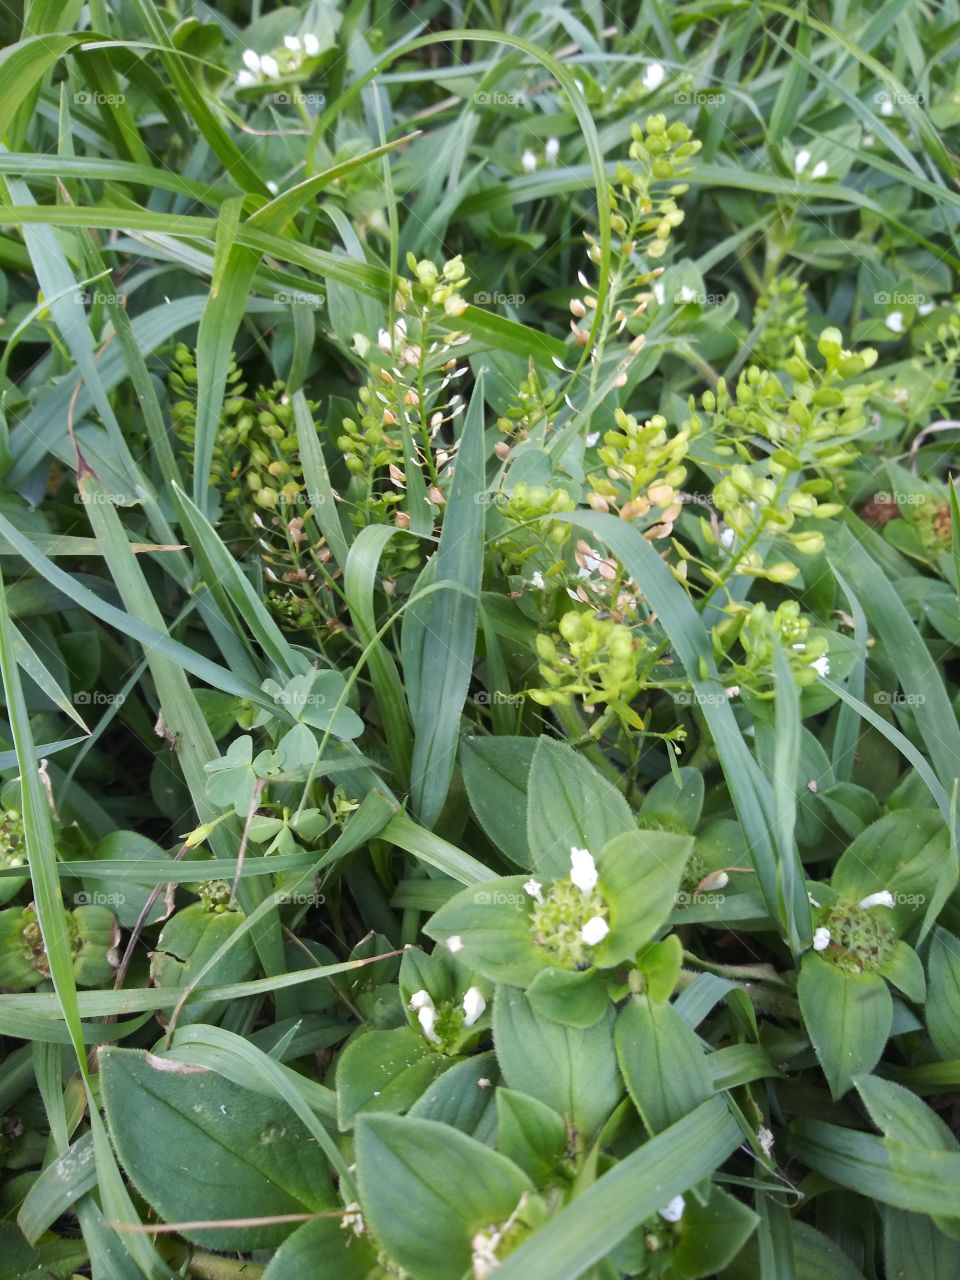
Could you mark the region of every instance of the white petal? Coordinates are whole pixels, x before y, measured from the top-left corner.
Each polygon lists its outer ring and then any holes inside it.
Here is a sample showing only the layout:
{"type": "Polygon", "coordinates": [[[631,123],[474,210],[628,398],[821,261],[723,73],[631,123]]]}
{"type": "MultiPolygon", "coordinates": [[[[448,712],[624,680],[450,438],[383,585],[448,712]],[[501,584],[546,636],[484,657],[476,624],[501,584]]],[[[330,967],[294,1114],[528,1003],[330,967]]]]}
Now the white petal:
{"type": "Polygon", "coordinates": [[[645,88],[649,91],[655,90],[663,81],[665,77],[665,70],[661,64],[657,62],[651,62],[647,68],[644,74],[642,82],[645,88]]]}
{"type": "Polygon", "coordinates": [[[481,991],[475,987],[470,987],[464,995],[462,1005],[464,1012],[464,1025],[469,1027],[475,1024],[485,1011],[487,1003],[481,991]]]}
{"type": "Polygon", "coordinates": [[[581,941],[590,946],[595,946],[602,942],[609,932],[609,924],[600,916],[594,916],[585,923],[581,929],[580,933],[581,941]]]}
{"type": "Polygon", "coordinates": [[[261,68],[265,76],[271,79],[275,79],[279,77],[279,66],[275,59],[270,55],[265,55],[261,60],[261,68]]]}
{"type": "Polygon", "coordinates": [[[796,173],[802,172],[807,166],[811,157],[809,150],[802,149],[796,154],[794,164],[796,173]]]}
{"type": "Polygon", "coordinates": [[[655,299],[659,305],[663,305],[665,299],[664,286],[661,281],[658,281],[653,284],[652,289],[655,299]]]}
{"type": "Polygon", "coordinates": [[[258,54],[251,49],[247,49],[243,52],[242,59],[245,67],[250,71],[256,73],[261,69],[261,60],[258,54]]]}
{"type": "Polygon", "coordinates": [[[828,167],[827,162],[821,160],[816,164],[811,172],[811,177],[816,180],[825,177],[828,172],[828,167]]]}
{"type": "Polygon", "coordinates": [[[682,1195],[678,1195],[671,1200],[668,1204],[659,1210],[659,1216],[668,1222],[674,1223],[679,1221],[683,1215],[685,1208],[685,1200],[682,1195]]]}
{"type": "Polygon", "coordinates": [[[868,909],[875,906],[883,906],[889,908],[894,908],[896,904],[893,894],[889,891],[885,890],[868,895],[857,904],[860,909],[868,909]]]}
{"type": "Polygon", "coordinates": [[[434,1029],[437,1016],[436,1010],[432,1007],[424,1007],[419,1009],[418,1014],[418,1020],[426,1038],[433,1043],[439,1044],[440,1040],[434,1029]]]}
{"type": "Polygon", "coordinates": [[[893,101],[887,97],[882,103],[880,107],[880,112],[882,116],[889,117],[893,115],[895,110],[893,101]]]}
{"type": "Polygon", "coordinates": [[[895,311],[888,314],[885,319],[885,325],[891,331],[898,334],[903,333],[904,329],[904,317],[902,312],[895,311]]]}
{"type": "Polygon", "coordinates": [[[317,36],[313,33],[306,33],[303,38],[303,46],[307,55],[312,57],[317,55],[320,51],[320,44],[317,36]]]}
{"type": "Polygon", "coordinates": [[[277,183],[269,179],[266,184],[268,190],[274,195],[278,194],[279,188],[277,183]]]}
{"type": "Polygon", "coordinates": [[[585,442],[588,447],[594,447],[597,443],[600,437],[600,432],[593,432],[586,435],[585,442]]]}
{"type": "Polygon", "coordinates": [[[534,589],[541,590],[545,589],[545,581],[543,575],[540,571],[535,571],[531,577],[530,584],[534,589]]]}
{"type": "Polygon", "coordinates": [[[463,949],[463,941],[461,935],[451,935],[446,939],[445,944],[451,953],[457,953],[463,949]]]}
{"type": "Polygon", "coordinates": [[[429,992],[424,989],[417,992],[412,995],[408,1006],[413,1010],[420,1010],[426,1008],[433,1008],[434,1004],[429,992]]]}
{"type": "Polygon", "coordinates": [[[592,892],[598,882],[598,874],[593,857],[588,850],[571,847],[571,865],[570,878],[573,883],[584,892],[592,892]]]}
{"type": "Polygon", "coordinates": [[[809,665],[817,672],[819,676],[824,677],[830,673],[830,664],[827,655],[822,655],[809,665]]]}
{"type": "Polygon", "coordinates": [[[521,166],[525,172],[532,173],[537,169],[538,165],[537,157],[533,150],[528,148],[523,153],[521,159],[521,166]]]}
{"type": "Polygon", "coordinates": [[[734,529],[726,527],[720,531],[719,538],[719,542],[724,548],[729,549],[732,547],[736,539],[736,533],[734,529]]]}
{"type": "Polygon", "coordinates": [[[539,902],[543,902],[542,888],[542,884],[534,879],[530,879],[523,886],[525,892],[539,902]]]}
{"type": "Polygon", "coordinates": [[[814,950],[818,952],[824,951],[830,943],[831,939],[830,929],[821,926],[816,929],[813,936],[812,945],[814,950]]]}
{"type": "Polygon", "coordinates": [[[919,305],[917,309],[919,315],[924,316],[931,314],[935,308],[935,304],[931,302],[919,305]]]}
{"type": "Polygon", "coordinates": [[[249,87],[256,83],[256,77],[252,72],[246,69],[242,69],[237,73],[236,82],[239,87],[249,87]]]}
{"type": "Polygon", "coordinates": [[[555,137],[550,137],[545,144],[545,157],[548,163],[555,163],[558,157],[560,147],[559,140],[555,137]]]}
{"type": "Polygon", "coordinates": [[[298,52],[301,48],[301,43],[299,37],[295,36],[286,36],[284,39],[284,44],[287,49],[292,52],[298,52]]]}

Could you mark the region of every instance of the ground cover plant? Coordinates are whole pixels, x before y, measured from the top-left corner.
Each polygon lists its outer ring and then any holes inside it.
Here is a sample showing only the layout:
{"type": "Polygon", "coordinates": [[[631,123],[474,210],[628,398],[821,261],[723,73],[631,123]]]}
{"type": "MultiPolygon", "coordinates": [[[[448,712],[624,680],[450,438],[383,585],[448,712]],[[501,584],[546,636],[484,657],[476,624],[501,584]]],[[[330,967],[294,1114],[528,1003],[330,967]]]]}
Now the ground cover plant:
{"type": "Polygon", "coordinates": [[[960,5],[946,3],[332,4],[29,2],[0,12],[0,674],[0,1278],[499,1279],[951,1280],[960,1273],[960,902],[958,864],[960,514],[951,471],[958,446],[960,5]]]}

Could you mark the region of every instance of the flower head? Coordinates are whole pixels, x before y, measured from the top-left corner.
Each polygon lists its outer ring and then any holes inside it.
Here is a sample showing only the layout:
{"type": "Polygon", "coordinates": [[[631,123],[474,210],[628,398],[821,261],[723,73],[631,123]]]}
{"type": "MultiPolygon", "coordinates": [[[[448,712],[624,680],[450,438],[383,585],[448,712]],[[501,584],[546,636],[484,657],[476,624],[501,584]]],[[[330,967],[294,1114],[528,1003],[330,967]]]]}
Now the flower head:
{"type": "Polygon", "coordinates": [[[556,137],[550,137],[545,144],[545,158],[548,164],[554,164],[558,158],[560,146],[559,141],[556,137]]]}
{"type": "Polygon", "coordinates": [[[532,897],[539,903],[543,903],[542,884],[536,880],[531,878],[523,886],[525,892],[532,897]]]}
{"type": "Polygon", "coordinates": [[[795,155],[794,166],[796,174],[801,173],[807,166],[811,158],[810,152],[806,149],[802,149],[795,155]]]}
{"type": "Polygon", "coordinates": [[[570,880],[585,893],[591,893],[596,886],[599,878],[594,859],[588,850],[575,847],[570,847],[571,861],[570,880]]]}
{"type": "Polygon", "coordinates": [[[463,938],[459,935],[451,935],[445,939],[446,946],[451,953],[457,953],[463,949],[463,938]]]}
{"type": "Polygon", "coordinates": [[[892,333],[901,334],[904,330],[904,317],[902,311],[893,311],[888,314],[885,319],[885,325],[892,333]]]}
{"type": "Polygon", "coordinates": [[[464,1014],[464,1025],[468,1027],[473,1026],[484,1013],[487,1003],[482,993],[477,987],[471,986],[464,995],[462,1003],[464,1014]]]}
{"type": "Polygon", "coordinates": [[[813,936],[812,945],[815,951],[820,952],[826,949],[829,945],[831,941],[831,933],[828,928],[821,926],[816,929],[813,936]]]}
{"type": "Polygon", "coordinates": [[[589,946],[595,946],[602,942],[609,932],[609,926],[603,916],[593,916],[581,927],[580,936],[583,942],[589,946]]]}
{"type": "Polygon", "coordinates": [[[649,91],[653,91],[663,82],[666,73],[664,67],[658,62],[651,62],[646,69],[642,79],[643,86],[649,91]]]}
{"type": "Polygon", "coordinates": [[[896,905],[894,895],[889,890],[884,890],[868,895],[858,902],[858,909],[868,909],[877,906],[881,906],[893,909],[896,905]]]}
{"type": "Polygon", "coordinates": [[[532,173],[536,171],[538,164],[536,155],[532,149],[527,148],[523,153],[521,157],[521,166],[525,173],[532,173]]]}
{"type": "Polygon", "coordinates": [[[812,668],[819,676],[824,677],[830,673],[830,665],[829,660],[826,655],[822,655],[809,664],[812,668]]]}

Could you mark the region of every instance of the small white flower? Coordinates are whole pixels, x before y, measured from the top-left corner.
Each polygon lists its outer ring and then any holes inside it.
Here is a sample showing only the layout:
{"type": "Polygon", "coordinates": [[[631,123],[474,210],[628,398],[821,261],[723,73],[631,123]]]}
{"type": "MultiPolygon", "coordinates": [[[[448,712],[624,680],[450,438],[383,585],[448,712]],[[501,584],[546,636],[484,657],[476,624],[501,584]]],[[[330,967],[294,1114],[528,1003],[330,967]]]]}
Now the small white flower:
{"type": "Polygon", "coordinates": [[[317,36],[313,33],[308,33],[303,36],[303,44],[304,50],[308,56],[313,57],[317,55],[320,51],[320,44],[317,36]]]}
{"type": "Polygon", "coordinates": [[[464,1025],[468,1027],[473,1026],[485,1011],[487,1003],[482,993],[478,988],[471,986],[464,995],[462,1005],[464,1013],[464,1025]]]}
{"type": "Polygon", "coordinates": [[[353,1231],[354,1235],[359,1236],[366,1230],[359,1203],[353,1202],[346,1206],[340,1222],[341,1229],[353,1231]]]}
{"type": "Polygon", "coordinates": [[[261,67],[261,60],[259,55],[251,49],[247,49],[243,51],[242,60],[245,67],[251,72],[255,73],[260,71],[261,67]]]}
{"type": "Polygon", "coordinates": [[[830,673],[830,664],[827,655],[822,655],[813,662],[810,665],[820,677],[824,677],[830,673]]]}
{"type": "Polygon", "coordinates": [[[825,950],[830,943],[831,939],[831,934],[828,928],[822,926],[817,928],[814,932],[812,943],[813,949],[818,952],[825,950]]]}
{"type": "Polygon", "coordinates": [[[558,158],[560,147],[559,140],[555,137],[550,137],[545,144],[545,158],[548,164],[554,164],[558,158]]]}
{"type": "Polygon", "coordinates": [[[875,139],[873,133],[868,133],[863,136],[862,142],[863,148],[872,148],[875,143],[875,139]]]}
{"type": "Polygon", "coordinates": [[[656,281],[651,288],[657,303],[662,306],[664,304],[665,298],[664,286],[662,281],[656,281]]]}
{"type": "Polygon", "coordinates": [[[770,1158],[774,1145],[774,1136],[771,1129],[761,1126],[758,1132],[758,1140],[765,1157],[770,1158]]]}
{"type": "Polygon", "coordinates": [[[253,73],[246,69],[242,69],[237,73],[236,82],[239,87],[250,87],[256,83],[256,77],[253,73]]]}
{"type": "Polygon", "coordinates": [[[278,64],[275,58],[270,55],[265,55],[261,60],[261,68],[265,76],[269,79],[277,79],[280,73],[278,64]]]}
{"type": "Polygon", "coordinates": [[[409,1004],[410,1009],[416,1011],[425,1008],[433,1008],[434,1004],[429,992],[423,988],[412,995],[409,1004]]]}
{"type": "Polygon", "coordinates": [[[284,39],[284,45],[290,52],[299,52],[301,49],[301,42],[298,36],[286,36],[284,39]]]}
{"type": "Polygon", "coordinates": [[[807,166],[811,158],[810,152],[806,149],[802,149],[795,155],[794,167],[797,174],[801,173],[807,166]]]}
{"type": "Polygon", "coordinates": [[[895,899],[892,893],[887,890],[883,890],[869,895],[858,902],[858,909],[868,909],[877,906],[883,906],[891,909],[895,907],[895,899]]]}
{"type": "Polygon", "coordinates": [[[697,297],[696,292],[690,286],[682,285],[678,292],[677,299],[683,304],[691,302],[697,297]]]}
{"type": "Polygon", "coordinates": [[[931,314],[935,308],[935,304],[932,302],[920,304],[918,307],[917,311],[919,315],[924,316],[931,314]]]}
{"type": "Polygon", "coordinates": [[[893,311],[886,316],[885,321],[885,325],[892,333],[901,334],[904,330],[904,317],[902,311],[893,311]]]}
{"type": "Polygon", "coordinates": [[[678,1222],[682,1218],[685,1208],[685,1199],[681,1194],[672,1199],[668,1204],[659,1210],[659,1216],[666,1221],[672,1223],[678,1222]]]}
{"type": "Polygon", "coordinates": [[[736,534],[735,530],[729,527],[724,527],[719,534],[719,541],[721,546],[729,550],[733,545],[736,539],[736,534]]]}
{"type": "Polygon", "coordinates": [[[432,1007],[421,1007],[417,1013],[418,1020],[425,1036],[431,1043],[440,1044],[440,1039],[434,1030],[437,1017],[437,1013],[436,1009],[432,1007]]]}
{"type": "Polygon", "coordinates": [[[463,949],[463,941],[461,935],[450,935],[446,940],[446,945],[449,951],[455,954],[463,949]]]}
{"type": "Polygon", "coordinates": [[[659,62],[653,62],[648,65],[641,82],[648,91],[653,91],[663,82],[666,73],[664,68],[659,62]]]}
{"type": "Polygon", "coordinates": [[[602,942],[609,932],[609,924],[600,916],[593,916],[582,927],[580,933],[581,940],[588,946],[595,946],[602,942]]]}
{"type": "Polygon", "coordinates": [[[587,447],[594,447],[597,443],[600,437],[600,432],[593,432],[586,435],[585,440],[587,447]]]}
{"type": "Polygon", "coordinates": [[[540,571],[535,571],[531,577],[530,584],[535,590],[543,590],[545,587],[545,581],[543,575],[540,571]]]}
{"type": "Polygon", "coordinates": [[[893,116],[895,108],[892,99],[885,97],[880,106],[880,114],[885,117],[893,116]]]}
{"type": "Polygon", "coordinates": [[[538,166],[537,157],[533,150],[528,148],[523,153],[521,157],[521,166],[525,173],[534,173],[538,166]]]}
{"type": "Polygon", "coordinates": [[[266,184],[268,190],[274,195],[278,194],[279,189],[278,184],[274,181],[268,180],[266,184]]]}
{"type": "Polygon", "coordinates": [[[542,884],[534,879],[530,879],[523,886],[525,892],[532,897],[539,903],[543,903],[542,884]]]}
{"type": "Polygon", "coordinates": [[[588,850],[575,847],[570,848],[571,861],[570,880],[585,893],[593,892],[599,878],[594,859],[588,850]]]}
{"type": "Polygon", "coordinates": [[[818,180],[826,176],[828,172],[828,166],[826,161],[821,160],[816,164],[811,172],[811,176],[814,180],[818,180]]]}

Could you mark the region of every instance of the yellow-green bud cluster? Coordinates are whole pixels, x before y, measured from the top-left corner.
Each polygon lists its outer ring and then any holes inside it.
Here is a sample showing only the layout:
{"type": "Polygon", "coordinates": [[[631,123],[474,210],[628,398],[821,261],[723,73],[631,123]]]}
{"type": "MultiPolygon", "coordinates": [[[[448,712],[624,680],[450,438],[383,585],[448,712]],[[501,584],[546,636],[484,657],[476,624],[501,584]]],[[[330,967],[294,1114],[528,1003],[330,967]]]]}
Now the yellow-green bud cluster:
{"type": "Polygon", "coordinates": [[[237,909],[233,902],[232,887],[229,881],[222,879],[216,879],[201,883],[198,889],[200,900],[206,910],[213,914],[221,914],[227,911],[237,909]]]}
{"type": "Polygon", "coordinates": [[[499,418],[497,424],[499,430],[515,440],[523,440],[536,427],[543,423],[549,428],[551,412],[555,407],[559,395],[553,389],[542,384],[534,363],[531,358],[527,375],[518,386],[514,397],[504,416],[499,418]]]}
{"type": "Polygon", "coordinates": [[[398,283],[400,298],[404,303],[411,302],[419,306],[427,306],[436,311],[442,311],[447,317],[457,317],[465,311],[468,304],[460,293],[470,282],[462,257],[458,255],[439,266],[427,259],[418,260],[412,253],[408,253],[406,261],[414,279],[410,280],[402,277],[398,283]]]}
{"type": "Polygon", "coordinates": [[[883,909],[862,909],[854,902],[841,902],[834,905],[817,919],[817,924],[830,932],[830,944],[819,953],[823,959],[850,973],[868,972],[882,967],[892,958],[897,939],[896,932],[883,909]]]}
{"type": "MultiPolygon", "coordinates": [[[[809,617],[803,614],[796,599],[782,602],[772,614],[763,602],[755,603],[742,617],[739,639],[746,658],[738,671],[743,684],[753,679],[767,684],[773,666],[775,645],[779,645],[784,651],[798,685],[804,687],[817,681],[818,672],[814,664],[826,655],[829,645],[826,633],[814,630],[809,617]]],[[[717,629],[722,633],[725,623],[717,629]]]]}
{"type": "MultiPolygon", "coordinates": [[[[119,928],[111,911],[99,905],[84,905],[66,913],[67,935],[75,981],[82,986],[101,986],[112,980],[117,961],[115,950],[119,939],[119,928]]],[[[12,991],[27,990],[50,978],[50,966],[34,906],[22,908],[15,907],[0,911],[0,987],[12,991]]]]}
{"type": "Polygon", "coordinates": [[[599,617],[590,612],[569,611],[560,620],[558,636],[538,635],[536,641],[539,675],[548,687],[530,690],[530,698],[542,705],[569,705],[575,697],[581,697],[586,705],[609,703],[629,703],[641,687],[638,671],[638,660],[648,652],[649,646],[634,635],[629,627],[612,619],[599,617]]]}
{"type": "Polygon", "coordinates": [[[687,470],[684,464],[689,452],[691,431],[688,426],[672,435],[668,434],[666,418],[658,414],[641,423],[636,417],[618,408],[614,416],[616,428],[604,433],[603,443],[597,452],[606,469],[605,474],[590,476],[591,505],[602,510],[617,504],[621,518],[631,520],[645,516],[653,509],[670,509],[679,502],[678,491],[686,479],[687,470]]]}
{"type": "Polygon", "coordinates": [[[581,932],[588,921],[596,917],[607,919],[607,907],[602,895],[595,889],[587,893],[567,878],[554,883],[541,902],[536,902],[531,915],[531,926],[535,942],[546,950],[557,967],[570,970],[579,970],[590,966],[595,947],[582,940],[581,932]]]}
{"type": "Polygon", "coordinates": [[[753,320],[754,327],[763,326],[752,354],[755,361],[763,367],[773,370],[780,369],[794,353],[795,340],[806,338],[808,317],[807,310],[807,285],[790,276],[778,276],[769,282],[761,293],[755,305],[753,320]]]}

